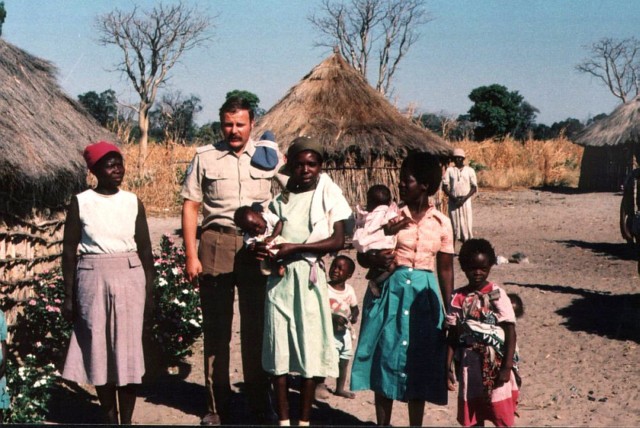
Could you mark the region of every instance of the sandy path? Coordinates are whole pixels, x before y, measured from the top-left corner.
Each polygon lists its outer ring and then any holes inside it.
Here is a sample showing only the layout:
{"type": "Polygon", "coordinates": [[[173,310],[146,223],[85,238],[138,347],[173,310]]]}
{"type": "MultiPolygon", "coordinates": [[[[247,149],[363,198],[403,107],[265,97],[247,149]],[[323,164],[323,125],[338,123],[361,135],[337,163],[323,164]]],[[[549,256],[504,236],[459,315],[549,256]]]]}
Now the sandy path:
{"type": "MultiPolygon", "coordinates": [[[[640,421],[640,399],[637,385],[640,378],[640,305],[639,282],[634,257],[620,237],[617,224],[619,194],[603,193],[569,194],[524,190],[505,192],[482,191],[474,202],[475,236],[488,238],[494,245],[498,254],[507,257],[517,252],[525,253],[531,263],[494,266],[490,278],[522,296],[525,306],[525,316],[518,321],[517,332],[522,361],[521,368],[524,383],[517,426],[636,426],[640,421]]],[[[204,407],[200,343],[196,343],[193,356],[187,360],[185,376],[165,376],[144,387],[133,419],[140,424],[197,424],[204,407]]],[[[316,404],[312,420],[316,423],[350,425],[371,424],[374,420],[373,393],[360,391],[354,401],[332,397],[316,404]]],[[[81,391],[67,394],[64,403],[57,403],[51,422],[92,422],[98,409],[95,396],[81,391]],[[68,400],[75,401],[74,408],[82,410],[67,414],[68,400]]],[[[441,426],[456,426],[456,393],[451,393],[448,407],[427,406],[424,425],[441,426]]],[[[240,359],[238,317],[235,317],[232,344],[232,383],[239,392],[242,385],[242,370],[240,359]]],[[[180,223],[178,218],[151,218],[149,222],[154,244],[165,233],[174,234],[180,223]]],[[[234,419],[236,423],[248,423],[242,395],[234,396],[234,419]]],[[[408,423],[405,405],[397,402],[392,419],[392,425],[404,425],[408,423]]],[[[364,270],[359,268],[352,281],[361,301],[365,290],[364,270]]],[[[464,277],[456,261],[456,284],[464,286],[464,277]]],[[[327,382],[331,388],[335,382],[330,378],[327,382]]]]}

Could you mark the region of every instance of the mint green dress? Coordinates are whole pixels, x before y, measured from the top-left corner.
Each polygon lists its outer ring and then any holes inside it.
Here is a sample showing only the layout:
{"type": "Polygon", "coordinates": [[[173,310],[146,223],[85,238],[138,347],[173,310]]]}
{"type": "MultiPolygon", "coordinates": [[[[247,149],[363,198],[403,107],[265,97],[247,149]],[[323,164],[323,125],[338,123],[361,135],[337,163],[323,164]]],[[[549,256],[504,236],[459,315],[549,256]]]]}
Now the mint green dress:
{"type": "MultiPolygon", "coordinates": [[[[299,373],[303,378],[338,376],[338,363],[335,352],[327,285],[324,269],[319,268],[315,286],[310,280],[311,264],[305,259],[287,262],[284,276],[271,275],[267,282],[267,296],[265,304],[265,324],[264,328],[262,362],[264,370],[273,375],[283,375],[289,373],[299,373]]],[[[284,202],[280,194],[271,204],[270,209],[283,220],[283,229],[281,235],[288,243],[303,243],[311,233],[310,219],[310,208],[314,191],[288,195],[288,203],[284,202]]]]}
{"type": "MultiPolygon", "coordinates": [[[[6,375],[0,378],[0,409],[8,409],[10,406],[10,396],[7,390],[7,384],[6,375]]],[[[5,317],[4,312],[0,310],[0,341],[6,341],[8,332],[7,329],[7,325],[5,317]]],[[[6,357],[2,352],[0,347],[0,361],[4,360],[6,357]]]]}

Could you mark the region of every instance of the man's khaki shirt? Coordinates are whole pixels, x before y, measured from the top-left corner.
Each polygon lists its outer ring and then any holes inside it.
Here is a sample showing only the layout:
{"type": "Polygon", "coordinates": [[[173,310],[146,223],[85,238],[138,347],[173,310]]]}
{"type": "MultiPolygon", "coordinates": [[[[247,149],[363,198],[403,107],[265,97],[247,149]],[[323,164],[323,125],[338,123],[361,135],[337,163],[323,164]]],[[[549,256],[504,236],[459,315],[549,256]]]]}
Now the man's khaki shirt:
{"type": "Polygon", "coordinates": [[[282,163],[282,157],[279,153],[280,163],[274,170],[266,171],[250,165],[251,157],[255,151],[255,142],[250,139],[239,157],[231,150],[227,142],[223,141],[197,148],[195,156],[188,168],[180,195],[185,199],[201,203],[203,208],[203,215],[202,228],[206,229],[210,225],[215,225],[227,227],[235,227],[233,220],[235,210],[241,206],[257,203],[264,205],[271,199],[271,184],[282,163]]]}

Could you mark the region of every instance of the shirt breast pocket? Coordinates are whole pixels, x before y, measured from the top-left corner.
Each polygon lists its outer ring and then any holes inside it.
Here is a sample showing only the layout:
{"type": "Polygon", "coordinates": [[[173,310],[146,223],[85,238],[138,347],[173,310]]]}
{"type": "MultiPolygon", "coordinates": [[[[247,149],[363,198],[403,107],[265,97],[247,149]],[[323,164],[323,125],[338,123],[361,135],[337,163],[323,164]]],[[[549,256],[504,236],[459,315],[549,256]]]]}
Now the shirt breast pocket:
{"type": "Polygon", "coordinates": [[[204,172],[202,187],[203,194],[207,200],[217,200],[225,198],[224,190],[225,184],[228,184],[229,178],[222,169],[220,170],[208,170],[204,172]]]}
{"type": "Polygon", "coordinates": [[[270,199],[271,195],[271,186],[272,180],[277,172],[277,168],[270,171],[266,171],[250,166],[250,176],[252,179],[252,187],[255,192],[253,197],[259,200],[266,200],[270,199]]]}

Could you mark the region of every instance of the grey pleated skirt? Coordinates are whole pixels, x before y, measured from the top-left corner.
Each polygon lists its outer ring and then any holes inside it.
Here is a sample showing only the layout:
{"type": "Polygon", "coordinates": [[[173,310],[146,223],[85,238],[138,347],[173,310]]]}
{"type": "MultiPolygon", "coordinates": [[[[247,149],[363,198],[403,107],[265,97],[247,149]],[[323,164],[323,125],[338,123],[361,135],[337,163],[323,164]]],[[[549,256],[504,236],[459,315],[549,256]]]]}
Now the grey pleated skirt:
{"type": "Polygon", "coordinates": [[[137,253],[121,253],[117,254],[81,255],[77,267],[76,290],[77,314],[62,376],[64,378],[82,384],[103,385],[107,383],[113,383],[119,386],[140,383],[145,371],[142,341],[143,318],[145,302],[145,274],[137,253]]]}

